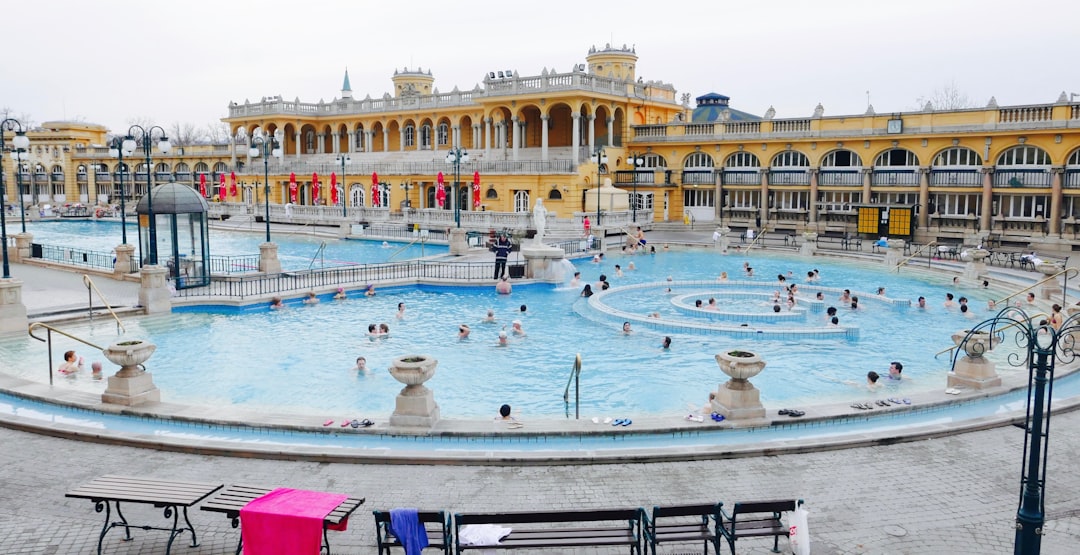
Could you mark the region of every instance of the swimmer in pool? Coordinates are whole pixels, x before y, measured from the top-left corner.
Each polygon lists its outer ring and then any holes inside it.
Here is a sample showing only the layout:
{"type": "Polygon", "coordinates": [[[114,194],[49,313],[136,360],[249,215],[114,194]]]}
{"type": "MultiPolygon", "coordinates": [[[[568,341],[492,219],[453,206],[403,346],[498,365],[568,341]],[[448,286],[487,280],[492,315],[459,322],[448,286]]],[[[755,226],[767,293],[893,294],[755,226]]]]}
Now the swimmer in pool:
{"type": "Polygon", "coordinates": [[[335,300],[344,300],[348,297],[347,296],[343,288],[339,287],[336,293],[333,298],[335,300]]]}
{"type": "Polygon", "coordinates": [[[400,320],[405,318],[405,312],[406,308],[404,302],[399,302],[397,306],[398,310],[396,314],[396,318],[400,320]]]}
{"type": "Polygon", "coordinates": [[[458,339],[463,340],[468,339],[471,330],[467,324],[461,324],[459,327],[458,339]]]}
{"type": "Polygon", "coordinates": [[[481,321],[484,323],[496,323],[496,318],[493,309],[488,309],[485,318],[481,321]]]}
{"type": "Polygon", "coordinates": [[[509,345],[509,341],[507,333],[504,329],[503,331],[500,331],[498,335],[497,346],[504,347],[509,345]]]}
{"type": "Polygon", "coordinates": [[[64,353],[64,363],[59,367],[58,371],[62,374],[73,374],[79,371],[83,368],[83,358],[76,355],[75,351],[69,350],[64,353]]]}
{"type": "Polygon", "coordinates": [[[526,335],[524,331],[520,320],[513,320],[512,325],[511,332],[516,336],[522,337],[526,335]]]}
{"type": "Polygon", "coordinates": [[[370,372],[366,364],[366,358],[362,356],[356,359],[356,364],[353,369],[354,370],[363,373],[370,372]]]}

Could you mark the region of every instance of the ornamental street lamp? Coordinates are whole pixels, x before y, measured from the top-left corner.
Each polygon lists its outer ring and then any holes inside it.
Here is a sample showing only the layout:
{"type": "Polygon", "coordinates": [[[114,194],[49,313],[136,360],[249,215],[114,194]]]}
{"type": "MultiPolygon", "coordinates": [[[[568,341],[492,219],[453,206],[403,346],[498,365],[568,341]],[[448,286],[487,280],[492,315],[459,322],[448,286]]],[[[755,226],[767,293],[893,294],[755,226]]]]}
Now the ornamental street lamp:
{"type": "MultiPolygon", "coordinates": [[[[21,176],[21,162],[18,154],[26,150],[29,145],[29,140],[26,136],[21,122],[12,118],[8,118],[0,122],[0,177],[4,176],[2,164],[5,145],[4,129],[16,130],[16,135],[13,141],[13,156],[16,160],[16,174],[21,176]]],[[[10,271],[6,230],[7,184],[4,181],[0,197],[0,206],[0,244],[0,248],[3,252],[2,259],[2,270],[4,279],[11,278],[10,271]]],[[[19,180],[20,208],[22,203],[21,198],[21,179],[19,180]]]]}
{"type": "Polygon", "coordinates": [[[151,126],[148,130],[137,124],[130,127],[124,141],[124,150],[129,153],[134,151],[136,146],[135,131],[139,132],[138,136],[144,152],[147,175],[148,215],[149,219],[148,260],[149,265],[157,265],[157,247],[156,220],[153,208],[153,179],[151,153],[152,133],[156,130],[160,131],[158,146],[162,154],[168,154],[171,148],[170,142],[164,129],[159,126],[151,126]]]}
{"type": "Polygon", "coordinates": [[[632,208],[632,219],[636,224],[636,214],[638,203],[637,187],[638,181],[638,170],[644,166],[645,162],[645,158],[637,153],[631,153],[629,161],[633,167],[633,195],[631,200],[632,208]]]}
{"type": "Polygon", "coordinates": [[[460,185],[460,178],[461,164],[469,162],[469,156],[467,151],[455,146],[451,148],[446,158],[446,162],[454,166],[455,179],[454,184],[454,211],[456,227],[460,228],[460,195],[459,191],[460,185]]]}
{"type": "Polygon", "coordinates": [[[347,200],[345,197],[347,179],[346,168],[347,165],[351,165],[351,157],[345,154],[342,154],[335,159],[336,162],[340,162],[342,170],[342,182],[341,182],[339,195],[341,199],[343,213],[343,217],[347,218],[347,200]]]}
{"type": "Polygon", "coordinates": [[[596,225],[598,229],[601,222],[601,185],[600,178],[603,164],[604,166],[609,162],[603,147],[599,147],[593,155],[592,158],[597,164],[597,181],[596,185],[597,191],[597,214],[596,225]]]}
{"type": "Polygon", "coordinates": [[[20,210],[21,232],[26,234],[25,205],[22,178],[23,164],[29,157],[28,148],[20,148],[16,145],[11,154],[16,163],[15,165],[16,171],[16,182],[18,190],[18,203],[20,210]]]}
{"type": "Polygon", "coordinates": [[[254,158],[262,154],[264,161],[264,192],[265,214],[265,242],[269,243],[271,241],[270,234],[270,216],[269,201],[270,191],[268,173],[269,158],[272,156],[276,158],[280,161],[283,156],[283,152],[280,146],[280,138],[283,137],[283,132],[278,128],[273,137],[268,140],[260,133],[253,137],[249,151],[249,155],[254,158]]]}
{"type": "Polygon", "coordinates": [[[124,189],[124,175],[126,172],[126,167],[123,161],[124,155],[131,155],[134,150],[134,140],[128,149],[127,141],[117,137],[113,139],[109,152],[110,156],[118,159],[119,186],[120,192],[120,207],[122,238],[122,244],[127,244],[126,227],[126,208],[125,201],[126,193],[124,189]]]}
{"type": "Polygon", "coordinates": [[[407,208],[411,207],[411,203],[409,199],[409,191],[414,187],[410,180],[407,180],[400,184],[401,189],[405,192],[405,202],[404,206],[407,208]]]}

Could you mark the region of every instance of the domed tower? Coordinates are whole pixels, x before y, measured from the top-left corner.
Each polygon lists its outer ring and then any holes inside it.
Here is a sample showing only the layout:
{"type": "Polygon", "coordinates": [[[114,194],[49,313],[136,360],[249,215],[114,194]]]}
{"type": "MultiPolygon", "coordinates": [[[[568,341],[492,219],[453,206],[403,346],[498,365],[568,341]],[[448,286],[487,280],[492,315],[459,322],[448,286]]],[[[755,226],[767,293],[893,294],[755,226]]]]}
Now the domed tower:
{"type": "Polygon", "coordinates": [[[621,48],[606,44],[603,49],[598,49],[594,46],[590,48],[589,53],[586,59],[588,64],[588,72],[595,75],[628,81],[634,81],[636,77],[635,67],[638,59],[633,46],[628,47],[624,44],[621,48]]]}
{"type": "Polygon", "coordinates": [[[423,95],[429,95],[433,93],[433,88],[434,78],[429,68],[425,74],[419,66],[415,71],[410,71],[407,67],[399,71],[395,69],[393,79],[395,97],[405,97],[423,95]]]}

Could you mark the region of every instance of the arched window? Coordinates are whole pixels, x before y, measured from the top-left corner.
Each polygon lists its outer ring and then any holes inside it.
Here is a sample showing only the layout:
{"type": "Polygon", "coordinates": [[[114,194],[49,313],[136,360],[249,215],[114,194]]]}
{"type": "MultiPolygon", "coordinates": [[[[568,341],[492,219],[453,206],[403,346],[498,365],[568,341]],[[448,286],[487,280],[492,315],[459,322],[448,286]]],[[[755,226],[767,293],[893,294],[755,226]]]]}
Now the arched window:
{"type": "Polygon", "coordinates": [[[827,154],[822,160],[821,167],[862,167],[862,162],[861,157],[849,150],[836,150],[827,154]]]}
{"type": "Polygon", "coordinates": [[[228,172],[228,167],[226,163],[222,162],[217,162],[214,166],[214,172],[220,174],[228,172]]]}
{"type": "Polygon", "coordinates": [[[562,200],[563,196],[559,189],[557,187],[550,190],[548,197],[549,200],[562,200]]]}
{"type": "Polygon", "coordinates": [[[982,165],[981,155],[969,148],[956,146],[945,150],[935,155],[930,176],[930,185],[944,185],[979,186],[983,183],[979,170],[982,165]]]}
{"type": "Polygon", "coordinates": [[[438,125],[437,145],[444,146],[448,144],[449,131],[449,127],[446,123],[442,123],[438,125]]]}
{"type": "Polygon", "coordinates": [[[1023,145],[1010,148],[1002,153],[997,160],[997,166],[1049,166],[1051,162],[1048,154],[1040,148],[1033,146],[1025,146],[1023,145]]]}
{"type": "Polygon", "coordinates": [[[203,162],[200,162],[195,165],[194,171],[201,174],[208,173],[210,170],[207,164],[203,162]]]}
{"type": "Polygon", "coordinates": [[[189,165],[183,162],[176,163],[175,169],[176,173],[181,174],[186,174],[190,173],[189,165]]]}
{"type": "Polygon", "coordinates": [[[644,162],[640,168],[667,169],[667,164],[665,158],[659,155],[651,153],[649,153],[643,156],[644,162]]]}
{"type": "Polygon", "coordinates": [[[809,161],[806,155],[798,151],[785,151],[776,155],[773,159],[771,165],[772,168],[795,168],[810,167],[809,161]]]}
{"type": "Polygon", "coordinates": [[[757,156],[748,152],[737,152],[729,155],[725,162],[725,168],[760,168],[760,162],[757,156]]]}
{"type": "Polygon", "coordinates": [[[410,147],[415,145],[415,130],[414,126],[410,124],[404,128],[404,143],[406,147],[410,147]]]}
{"type": "Polygon", "coordinates": [[[1080,166],[1080,149],[1078,149],[1073,151],[1070,155],[1067,160],[1066,166],[1073,167],[1080,166]]]}
{"type": "Polygon", "coordinates": [[[883,152],[876,157],[874,164],[875,167],[910,166],[918,166],[919,162],[918,157],[912,152],[908,150],[899,148],[894,148],[883,152]]]}
{"type": "Polygon", "coordinates": [[[421,149],[430,149],[432,145],[432,126],[426,124],[421,127],[421,149]]]}
{"type": "Polygon", "coordinates": [[[769,177],[769,183],[775,185],[806,185],[810,184],[809,160],[806,155],[798,151],[782,151],[772,159],[769,177]]]}
{"type": "Polygon", "coordinates": [[[1050,158],[1046,151],[1034,146],[1026,145],[1018,145],[1005,150],[998,158],[993,178],[994,186],[1023,187],[1050,187],[1051,183],[1050,164],[1050,158]]]}
{"type": "Polygon", "coordinates": [[[940,152],[934,159],[933,166],[959,166],[976,167],[982,165],[982,160],[980,155],[975,151],[966,147],[953,147],[940,152]]]}
{"type": "Polygon", "coordinates": [[[495,188],[491,187],[492,188],[488,188],[485,194],[485,198],[491,200],[498,200],[498,193],[495,188]]]}
{"type": "Polygon", "coordinates": [[[684,169],[714,169],[714,163],[711,156],[702,152],[694,152],[685,159],[683,166],[684,169]]]}
{"type": "Polygon", "coordinates": [[[352,207],[361,207],[365,205],[365,186],[355,184],[351,186],[349,196],[352,207]]]}
{"type": "Polygon", "coordinates": [[[514,212],[529,212],[531,207],[530,196],[528,191],[525,190],[515,191],[514,198],[514,212]]]}
{"type": "Polygon", "coordinates": [[[77,168],[77,175],[83,177],[85,177],[87,173],[87,167],[84,165],[80,164],[77,168]]]}

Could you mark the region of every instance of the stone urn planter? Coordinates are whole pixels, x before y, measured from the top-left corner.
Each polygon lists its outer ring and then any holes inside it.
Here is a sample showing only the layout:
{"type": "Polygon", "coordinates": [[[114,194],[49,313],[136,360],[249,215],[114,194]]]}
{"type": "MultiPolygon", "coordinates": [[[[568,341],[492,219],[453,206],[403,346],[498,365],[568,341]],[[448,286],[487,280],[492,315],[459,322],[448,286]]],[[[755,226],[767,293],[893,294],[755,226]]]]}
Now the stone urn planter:
{"type": "Polygon", "coordinates": [[[968,251],[968,255],[973,262],[983,262],[990,254],[989,250],[976,248],[968,251]]]}
{"type": "Polygon", "coordinates": [[[110,361],[122,367],[115,375],[108,377],[107,386],[101,397],[103,403],[130,406],[160,401],[160,392],[153,382],[151,374],[144,369],[143,365],[156,350],[156,345],[147,341],[139,340],[127,340],[117,342],[102,350],[103,355],[110,361]]]}
{"type": "Polygon", "coordinates": [[[418,427],[431,427],[440,419],[440,410],[434,399],[433,391],[422,385],[433,377],[438,361],[429,355],[405,355],[394,359],[388,370],[395,379],[405,385],[396,398],[395,410],[390,419],[390,425],[395,426],[418,427]]]}
{"type": "Polygon", "coordinates": [[[713,406],[714,410],[731,420],[748,420],[765,418],[765,410],[760,401],[760,391],[748,380],[761,372],[767,364],[757,353],[743,350],[729,350],[714,356],[720,368],[730,379],[717,390],[713,406]]]}
{"type": "Polygon", "coordinates": [[[955,345],[963,350],[968,357],[975,358],[981,358],[988,351],[994,348],[997,342],[991,334],[985,331],[976,331],[969,336],[970,330],[962,330],[952,335],[952,339],[955,345]]]}
{"type": "Polygon", "coordinates": [[[978,390],[1001,386],[1001,379],[996,373],[996,367],[994,362],[986,358],[984,354],[995,346],[998,341],[992,334],[984,331],[970,332],[972,330],[962,330],[952,335],[953,342],[965,352],[966,356],[956,358],[952,370],[947,377],[947,387],[952,388],[960,388],[978,390]]]}
{"type": "Polygon", "coordinates": [[[133,377],[144,373],[142,366],[145,361],[149,359],[156,349],[156,345],[142,340],[129,340],[114,343],[102,351],[104,356],[110,361],[122,368],[115,375],[121,377],[133,377]]]}
{"type": "Polygon", "coordinates": [[[1046,262],[1042,262],[1036,266],[1036,270],[1048,276],[1054,275],[1060,272],[1064,269],[1061,265],[1053,263],[1046,262]]]}

